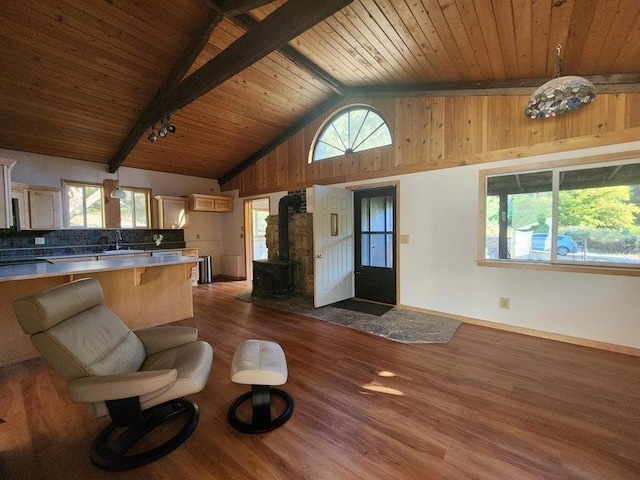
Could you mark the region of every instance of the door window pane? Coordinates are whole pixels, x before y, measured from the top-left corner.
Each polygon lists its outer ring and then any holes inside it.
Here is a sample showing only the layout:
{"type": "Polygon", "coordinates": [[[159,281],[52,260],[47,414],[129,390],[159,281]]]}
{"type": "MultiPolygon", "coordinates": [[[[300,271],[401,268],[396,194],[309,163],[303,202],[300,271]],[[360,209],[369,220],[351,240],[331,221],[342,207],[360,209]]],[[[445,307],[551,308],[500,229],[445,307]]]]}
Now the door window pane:
{"type": "Polygon", "coordinates": [[[393,268],[393,235],[391,234],[387,234],[386,237],[386,262],[385,266],[389,268],[393,268]]]}
{"type": "Polygon", "coordinates": [[[369,234],[364,232],[361,236],[361,266],[370,266],[370,249],[369,234]]]}
{"type": "Polygon", "coordinates": [[[361,199],[361,231],[366,232],[370,231],[369,224],[369,207],[370,203],[369,201],[369,197],[361,199]]]}
{"type": "Polygon", "coordinates": [[[362,233],[361,240],[361,265],[364,266],[388,268],[393,268],[393,246],[394,212],[392,196],[374,196],[361,199],[361,229],[362,233]]]}
{"type": "Polygon", "coordinates": [[[385,209],[386,217],[386,226],[385,231],[389,232],[393,230],[393,224],[394,208],[392,196],[385,196],[385,203],[386,211],[385,209]]]}
{"type": "Polygon", "coordinates": [[[381,232],[386,232],[386,210],[385,201],[386,197],[379,196],[381,197],[370,197],[370,231],[381,232]]]}
{"type": "Polygon", "coordinates": [[[386,234],[370,234],[370,266],[377,267],[387,267],[386,260],[387,255],[386,242],[386,234]]]}

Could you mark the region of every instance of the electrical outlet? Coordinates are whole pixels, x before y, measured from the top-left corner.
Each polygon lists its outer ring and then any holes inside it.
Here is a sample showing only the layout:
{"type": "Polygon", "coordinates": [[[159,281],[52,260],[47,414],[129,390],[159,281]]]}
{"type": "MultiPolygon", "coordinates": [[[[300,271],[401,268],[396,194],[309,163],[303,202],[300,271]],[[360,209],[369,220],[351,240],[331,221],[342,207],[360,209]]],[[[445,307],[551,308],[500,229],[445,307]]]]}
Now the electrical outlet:
{"type": "Polygon", "coordinates": [[[35,237],[35,245],[45,245],[45,237],[35,237]]]}
{"type": "Polygon", "coordinates": [[[510,308],[510,298],[506,297],[500,297],[499,300],[499,308],[509,310],[510,308]]]}

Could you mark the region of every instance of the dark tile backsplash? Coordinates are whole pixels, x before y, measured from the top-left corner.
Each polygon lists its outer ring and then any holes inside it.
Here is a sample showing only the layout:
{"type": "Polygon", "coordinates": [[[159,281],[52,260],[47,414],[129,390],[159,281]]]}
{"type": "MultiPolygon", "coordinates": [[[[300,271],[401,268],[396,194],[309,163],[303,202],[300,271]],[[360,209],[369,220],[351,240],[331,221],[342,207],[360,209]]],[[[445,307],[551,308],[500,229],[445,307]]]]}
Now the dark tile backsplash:
{"type": "MultiPolygon", "coordinates": [[[[99,253],[105,250],[115,249],[117,230],[113,229],[71,229],[67,230],[43,231],[23,231],[6,233],[0,233],[0,261],[18,258],[25,258],[49,256],[99,253]],[[44,245],[36,245],[36,237],[42,237],[46,240],[44,245]]],[[[122,240],[118,240],[119,245],[125,249],[159,250],[185,248],[184,231],[179,229],[148,229],[142,230],[120,229],[122,240]],[[162,234],[160,245],[156,245],[156,239],[162,234]]]]}

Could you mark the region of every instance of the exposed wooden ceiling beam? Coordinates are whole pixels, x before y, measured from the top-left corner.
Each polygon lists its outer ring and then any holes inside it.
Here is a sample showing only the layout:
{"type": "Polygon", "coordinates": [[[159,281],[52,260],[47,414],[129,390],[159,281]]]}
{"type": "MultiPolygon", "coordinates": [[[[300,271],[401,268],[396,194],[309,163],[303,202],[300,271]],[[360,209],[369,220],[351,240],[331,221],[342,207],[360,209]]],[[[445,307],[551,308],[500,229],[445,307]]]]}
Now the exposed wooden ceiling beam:
{"type": "Polygon", "coordinates": [[[180,83],[199,55],[207,44],[213,31],[223,18],[220,13],[211,12],[204,23],[200,31],[195,35],[178,60],[175,64],[157,93],[162,94],[180,83]]]}
{"type": "Polygon", "coordinates": [[[168,91],[160,97],[156,97],[142,115],[110,163],[110,171],[114,172],[123,162],[147,128],[159,122],[164,118],[199,98],[214,88],[237,74],[334,13],[352,2],[354,0],[327,0],[320,2],[309,0],[289,0],[280,7],[235,41],[224,50],[176,86],[168,91]]]}
{"type": "MultiPolygon", "coordinates": [[[[346,91],[347,87],[315,63],[289,45],[286,44],[277,49],[280,54],[324,83],[335,92],[342,95],[346,91]]],[[[236,25],[246,31],[254,28],[259,22],[246,14],[242,14],[230,19],[236,25]]]]}
{"type": "Polygon", "coordinates": [[[222,185],[227,182],[247,168],[272,151],[298,131],[303,128],[320,115],[325,113],[332,108],[342,100],[342,96],[333,93],[329,98],[306,114],[294,124],[278,135],[265,145],[248,157],[218,180],[219,184],[222,185]]]}
{"type": "Polygon", "coordinates": [[[227,17],[231,17],[239,15],[273,2],[275,0],[205,0],[206,4],[215,10],[227,17]]]}
{"type": "MultiPolygon", "coordinates": [[[[212,32],[222,19],[224,17],[217,12],[212,11],[207,17],[199,31],[194,36],[174,65],[156,94],[154,98],[147,108],[147,110],[156,102],[162,101],[163,95],[172,88],[179,84],[192,65],[208,42],[212,32]]],[[[135,146],[141,136],[149,126],[144,123],[143,115],[142,114],[127,137],[121,144],[118,150],[109,163],[109,171],[113,173],[121,166],[127,156],[135,146]]]]}
{"type": "MultiPolygon", "coordinates": [[[[528,78],[497,81],[451,82],[430,83],[407,85],[378,85],[346,88],[344,96],[396,96],[400,95],[417,96],[453,96],[510,95],[527,95],[533,93],[536,88],[547,82],[550,78],[528,78]]],[[[640,91],[640,73],[630,73],[628,74],[594,75],[582,77],[592,82],[596,88],[596,93],[627,93],[640,91]]]]}
{"type": "Polygon", "coordinates": [[[184,80],[176,87],[167,93],[163,103],[156,102],[147,114],[148,125],[155,123],[174,111],[187,105],[245,69],[350,3],[354,0],[326,0],[322,2],[316,2],[312,0],[289,0],[280,7],[235,41],[228,47],[184,80]]]}

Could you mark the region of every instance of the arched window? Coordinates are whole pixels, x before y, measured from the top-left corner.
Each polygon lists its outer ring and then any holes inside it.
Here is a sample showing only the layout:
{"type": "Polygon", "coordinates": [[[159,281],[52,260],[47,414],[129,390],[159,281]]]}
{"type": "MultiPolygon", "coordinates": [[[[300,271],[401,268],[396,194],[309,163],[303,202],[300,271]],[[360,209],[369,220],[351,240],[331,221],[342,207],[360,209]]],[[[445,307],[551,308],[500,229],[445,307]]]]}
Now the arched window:
{"type": "Polygon", "coordinates": [[[312,160],[315,161],[367,150],[392,144],[391,133],[386,123],[379,113],[371,107],[363,105],[355,105],[339,111],[330,118],[324,125],[317,136],[313,149],[312,160]]]}

